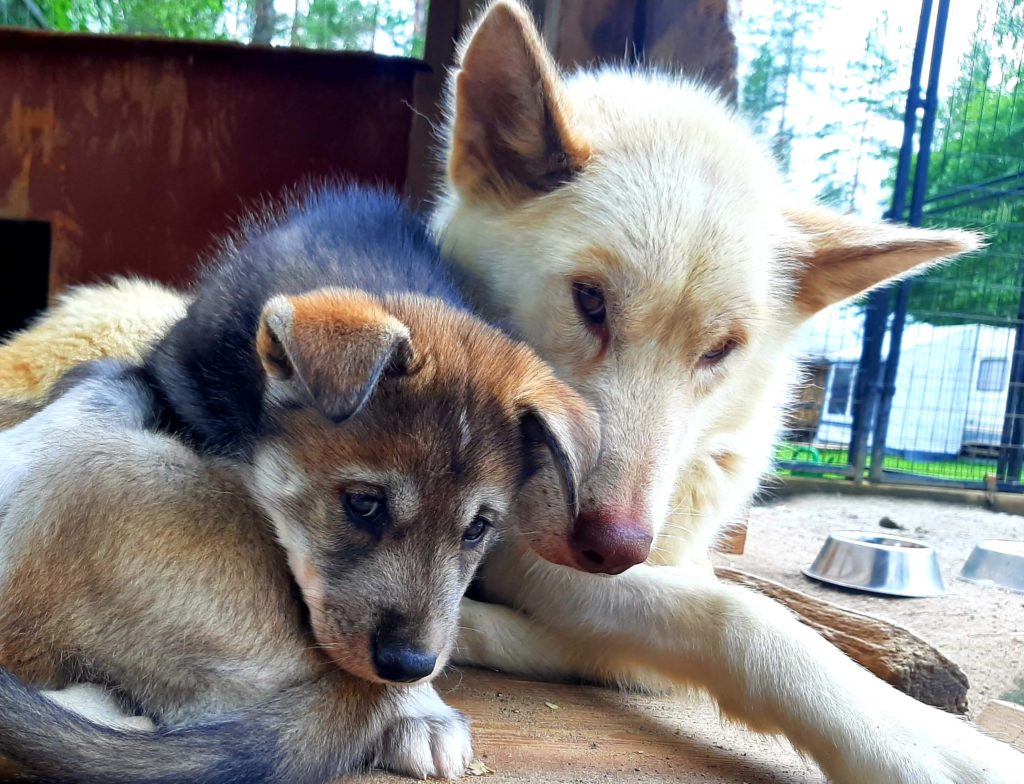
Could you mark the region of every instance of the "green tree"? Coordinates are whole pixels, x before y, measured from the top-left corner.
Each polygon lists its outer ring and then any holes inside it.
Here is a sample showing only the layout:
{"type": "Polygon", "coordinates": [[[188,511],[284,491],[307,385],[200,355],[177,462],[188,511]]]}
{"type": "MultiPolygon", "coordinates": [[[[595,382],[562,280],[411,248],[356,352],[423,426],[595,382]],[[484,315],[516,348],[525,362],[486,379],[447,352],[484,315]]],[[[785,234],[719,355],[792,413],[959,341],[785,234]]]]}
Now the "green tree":
{"type": "Polygon", "coordinates": [[[881,131],[882,124],[896,122],[902,117],[905,94],[897,82],[897,64],[885,45],[889,25],[888,14],[884,13],[866,37],[864,50],[858,58],[846,64],[844,80],[834,88],[840,104],[851,109],[851,120],[831,123],[817,132],[816,137],[835,142],[836,146],[821,155],[820,160],[828,168],[815,179],[821,188],[818,196],[821,201],[844,211],[854,211],[864,206],[861,202],[869,183],[865,182],[865,163],[869,160],[895,160],[896,150],[881,131]]]}
{"type": "Polygon", "coordinates": [[[226,37],[223,21],[225,7],[224,0],[43,0],[37,3],[55,29],[70,31],[154,35],[174,37],[216,39],[226,37]]]}
{"type": "Polygon", "coordinates": [[[793,96],[798,86],[809,87],[809,76],[821,70],[817,62],[821,51],[813,45],[813,35],[828,6],[828,0],[792,0],[775,3],[772,15],[764,20],[753,18],[745,35],[758,43],[740,95],[740,107],[756,131],[769,137],[773,154],[784,172],[789,172],[793,142],[797,135],[790,113],[793,96]]]}
{"type": "MultiPolygon", "coordinates": [[[[427,0],[295,0],[288,12],[281,12],[272,0],[36,0],[53,29],[81,32],[160,35],[174,37],[206,39],[228,39],[230,30],[235,40],[264,45],[290,45],[310,48],[372,50],[379,37],[407,55],[422,56],[427,0]]],[[[0,0],[1,10],[15,0],[0,0]]]]}
{"type": "Polygon", "coordinates": [[[988,236],[988,248],[974,256],[938,270],[912,286],[909,312],[917,319],[937,324],[971,322],[1010,324],[1017,319],[1024,266],[1024,11],[1019,0],[998,0],[991,20],[981,14],[956,82],[940,110],[930,166],[925,217],[928,226],[975,226],[988,236]]]}

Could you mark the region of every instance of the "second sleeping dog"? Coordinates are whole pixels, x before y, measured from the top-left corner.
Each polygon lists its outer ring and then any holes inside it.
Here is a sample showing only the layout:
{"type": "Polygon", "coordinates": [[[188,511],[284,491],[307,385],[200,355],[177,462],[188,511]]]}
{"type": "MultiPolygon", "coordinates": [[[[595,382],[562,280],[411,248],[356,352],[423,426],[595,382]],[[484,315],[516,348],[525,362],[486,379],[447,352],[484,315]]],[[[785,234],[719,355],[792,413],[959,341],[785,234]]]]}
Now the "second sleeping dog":
{"type": "MultiPolygon", "coordinates": [[[[461,775],[470,750],[466,723],[425,683],[448,659],[462,593],[521,487],[541,461],[553,459],[561,470],[569,505],[598,448],[596,420],[586,406],[527,349],[468,314],[417,221],[387,195],[354,189],[315,194],[276,225],[253,227],[203,278],[188,312],[139,369],[116,366],[85,367],[80,380],[41,413],[0,436],[0,664],[16,677],[0,672],[0,752],[45,779],[96,782],[320,782],[371,761],[420,777],[461,775]],[[36,692],[82,682],[111,687],[121,702],[166,727],[153,733],[116,730],[76,716],[36,692]]],[[[55,696],[75,710],[73,689],[55,696]]]]}

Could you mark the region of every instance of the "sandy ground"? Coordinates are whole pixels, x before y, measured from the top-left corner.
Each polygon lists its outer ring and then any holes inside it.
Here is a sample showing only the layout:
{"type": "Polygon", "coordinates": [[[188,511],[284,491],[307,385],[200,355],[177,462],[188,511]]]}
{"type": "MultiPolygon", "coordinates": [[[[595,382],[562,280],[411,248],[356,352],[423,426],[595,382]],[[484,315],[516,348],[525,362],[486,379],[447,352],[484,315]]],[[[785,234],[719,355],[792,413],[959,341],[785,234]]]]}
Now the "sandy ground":
{"type": "Polygon", "coordinates": [[[809,495],[786,498],[752,509],[745,555],[739,556],[716,556],[717,561],[769,578],[827,600],[897,622],[912,629],[956,661],[970,678],[970,714],[975,715],[990,699],[1003,697],[1024,673],[1024,596],[997,588],[981,587],[956,578],[975,541],[987,538],[1024,539],[1024,517],[934,502],[878,497],[827,495],[809,495]],[[829,587],[806,578],[799,570],[810,565],[829,530],[846,528],[884,532],[878,521],[885,515],[907,531],[889,531],[925,540],[936,548],[947,588],[945,596],[923,599],[889,598],[829,587]]]}

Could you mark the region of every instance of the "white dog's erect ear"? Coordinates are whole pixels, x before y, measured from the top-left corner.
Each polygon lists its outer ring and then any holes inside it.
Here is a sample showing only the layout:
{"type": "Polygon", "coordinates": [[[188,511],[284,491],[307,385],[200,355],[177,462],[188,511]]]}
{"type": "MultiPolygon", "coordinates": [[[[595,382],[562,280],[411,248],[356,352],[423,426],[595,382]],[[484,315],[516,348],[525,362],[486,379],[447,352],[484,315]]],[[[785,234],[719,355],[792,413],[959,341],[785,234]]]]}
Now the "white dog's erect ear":
{"type": "Polygon", "coordinates": [[[590,157],[590,147],[574,132],[561,77],[528,12],[518,3],[501,0],[491,5],[461,44],[458,68],[453,75],[453,119],[447,171],[455,188],[467,197],[513,203],[553,190],[573,177],[590,157]]]}
{"type": "Polygon", "coordinates": [[[797,311],[803,317],[809,317],[828,306],[851,298],[891,280],[914,274],[930,265],[981,248],[984,243],[982,235],[958,229],[935,230],[915,228],[843,215],[821,207],[787,209],[786,218],[798,231],[796,258],[798,264],[796,302],[797,311]]]}
{"type": "Polygon", "coordinates": [[[352,416],[367,403],[385,372],[405,373],[412,364],[413,354],[408,328],[367,295],[356,291],[324,289],[301,295],[272,297],[263,308],[256,337],[256,348],[272,394],[281,402],[312,406],[331,421],[340,422],[352,416]]]}

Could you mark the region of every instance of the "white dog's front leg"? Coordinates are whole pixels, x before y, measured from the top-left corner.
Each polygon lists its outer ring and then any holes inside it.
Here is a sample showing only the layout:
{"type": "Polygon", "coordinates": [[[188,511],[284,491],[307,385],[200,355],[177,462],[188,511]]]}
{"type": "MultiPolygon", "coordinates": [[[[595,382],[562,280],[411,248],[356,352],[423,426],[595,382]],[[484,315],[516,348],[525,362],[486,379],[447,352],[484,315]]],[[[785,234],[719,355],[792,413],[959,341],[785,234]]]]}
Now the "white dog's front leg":
{"type": "Polygon", "coordinates": [[[455,664],[475,666],[515,673],[548,680],[567,680],[591,673],[582,671],[587,665],[576,653],[577,648],[568,640],[548,628],[531,620],[518,611],[505,606],[485,603],[464,598],[461,602],[459,635],[453,657],[455,664]]]}
{"type": "Polygon", "coordinates": [[[968,724],[907,697],[871,675],[773,601],[736,586],[688,581],[678,569],[640,566],[614,578],[587,575],[537,562],[530,554],[505,552],[486,567],[485,589],[574,641],[579,656],[593,650],[602,663],[628,660],[678,682],[698,685],[710,691],[727,713],[762,731],[779,731],[815,759],[832,780],[844,784],[1008,784],[1024,780],[1024,756],[980,733],[968,724]]]}

